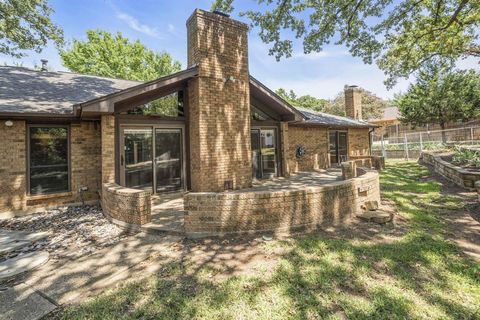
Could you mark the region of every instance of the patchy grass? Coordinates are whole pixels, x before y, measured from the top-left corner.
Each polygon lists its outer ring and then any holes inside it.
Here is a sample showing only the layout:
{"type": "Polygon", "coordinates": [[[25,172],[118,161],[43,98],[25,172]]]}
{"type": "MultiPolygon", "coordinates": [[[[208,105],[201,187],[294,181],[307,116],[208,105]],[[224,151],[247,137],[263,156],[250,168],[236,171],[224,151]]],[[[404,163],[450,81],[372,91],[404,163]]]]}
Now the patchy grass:
{"type": "Polygon", "coordinates": [[[354,236],[350,239],[338,239],[318,234],[281,241],[273,241],[265,244],[265,252],[281,247],[283,251],[275,268],[261,268],[247,275],[225,277],[220,280],[211,277],[212,270],[207,266],[195,271],[187,264],[176,263],[165,265],[162,272],[144,279],[127,283],[121,287],[107,292],[83,304],[67,309],[62,317],[68,319],[292,319],[480,319],[480,270],[477,264],[465,257],[455,245],[444,237],[445,226],[441,216],[450,210],[462,209],[463,204],[459,198],[441,193],[440,184],[426,179],[428,171],[413,162],[392,162],[381,176],[383,197],[394,202],[402,216],[409,220],[408,232],[389,241],[377,241],[354,236]]]}

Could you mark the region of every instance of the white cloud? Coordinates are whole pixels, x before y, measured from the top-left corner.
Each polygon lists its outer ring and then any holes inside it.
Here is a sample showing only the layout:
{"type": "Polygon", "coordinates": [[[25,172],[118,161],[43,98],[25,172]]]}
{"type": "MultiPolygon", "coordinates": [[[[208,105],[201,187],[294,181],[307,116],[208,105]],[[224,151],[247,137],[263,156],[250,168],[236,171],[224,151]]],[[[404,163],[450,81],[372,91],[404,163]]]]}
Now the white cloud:
{"type": "Polygon", "coordinates": [[[117,12],[117,17],[121,20],[126,22],[129,26],[131,28],[141,33],[160,39],[162,37],[161,36],[157,29],[141,23],[135,18],[125,13],[121,12],[117,12]]]}

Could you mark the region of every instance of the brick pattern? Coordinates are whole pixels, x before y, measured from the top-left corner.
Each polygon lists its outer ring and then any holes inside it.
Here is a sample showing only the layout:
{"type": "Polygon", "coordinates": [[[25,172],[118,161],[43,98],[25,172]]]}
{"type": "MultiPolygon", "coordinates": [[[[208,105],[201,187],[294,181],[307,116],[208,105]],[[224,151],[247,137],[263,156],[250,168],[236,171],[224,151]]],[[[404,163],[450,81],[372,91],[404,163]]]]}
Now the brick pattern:
{"type": "Polygon", "coordinates": [[[102,193],[102,207],[103,211],[108,217],[128,224],[141,225],[151,221],[151,194],[147,191],[128,188],[120,186],[114,183],[104,183],[102,193]]]}
{"type": "Polygon", "coordinates": [[[265,231],[272,231],[278,233],[287,233],[294,230],[310,230],[322,226],[338,225],[344,223],[351,215],[360,210],[360,206],[366,201],[380,201],[378,172],[368,171],[363,176],[345,181],[340,181],[317,187],[305,187],[299,190],[287,190],[223,193],[189,193],[185,195],[185,230],[188,237],[197,237],[235,233],[243,233],[265,231]]]}
{"type": "Polygon", "coordinates": [[[329,167],[328,150],[328,132],[326,128],[319,127],[292,126],[291,124],[288,128],[288,158],[287,160],[289,168],[291,172],[312,171],[329,167]],[[297,157],[296,152],[299,145],[305,146],[306,154],[302,157],[297,157]]]}
{"type": "Polygon", "coordinates": [[[422,152],[421,159],[426,163],[433,166],[434,170],[449,180],[462,187],[469,189],[474,189],[476,181],[480,181],[480,172],[476,172],[468,171],[460,167],[454,165],[442,159],[441,156],[432,152],[422,152]]]}
{"type": "Polygon", "coordinates": [[[70,126],[71,134],[70,146],[71,166],[71,172],[72,178],[71,182],[72,190],[75,196],[81,187],[87,187],[88,190],[82,194],[84,201],[98,200],[98,193],[100,189],[101,164],[101,140],[100,123],[96,122],[81,122],[79,123],[72,123],[70,126]]]}
{"type": "Polygon", "coordinates": [[[353,119],[362,120],[362,93],[360,88],[356,87],[347,87],[344,92],[345,98],[345,106],[346,116],[353,119]]]}
{"type": "Polygon", "coordinates": [[[290,175],[290,160],[292,157],[291,150],[290,152],[290,148],[289,129],[288,131],[289,126],[287,122],[281,122],[280,125],[280,150],[281,166],[282,172],[284,177],[289,177],[290,175]]]}
{"type": "Polygon", "coordinates": [[[247,25],[222,16],[197,9],[187,21],[188,35],[188,65],[198,64],[199,68],[199,76],[189,82],[188,94],[189,102],[190,159],[191,179],[191,187],[193,191],[224,191],[225,187],[230,185],[235,189],[250,187],[252,182],[251,162],[249,75],[248,70],[247,25]]]}
{"type": "Polygon", "coordinates": [[[349,128],[348,131],[348,141],[349,157],[368,156],[370,155],[369,144],[370,146],[369,137],[369,133],[368,135],[369,129],[367,128],[349,128]]]}
{"type": "Polygon", "coordinates": [[[13,127],[0,126],[0,138],[3,142],[0,146],[0,178],[2,182],[0,186],[0,213],[13,212],[19,210],[29,211],[38,208],[57,206],[72,203],[97,200],[100,183],[100,126],[93,122],[87,122],[71,123],[70,128],[70,155],[71,191],[58,194],[27,196],[27,145],[26,136],[27,125],[25,121],[13,121],[13,127]],[[79,191],[80,187],[88,187],[87,191],[80,195],[79,191]]]}
{"type": "Polygon", "coordinates": [[[102,115],[101,118],[101,169],[102,183],[111,183],[115,182],[115,120],[114,115],[102,115]]]}
{"type": "Polygon", "coordinates": [[[0,145],[0,204],[0,212],[24,209],[25,204],[26,190],[26,125],[25,121],[13,121],[13,126],[9,127],[0,122],[0,141],[3,141],[0,145]]]}

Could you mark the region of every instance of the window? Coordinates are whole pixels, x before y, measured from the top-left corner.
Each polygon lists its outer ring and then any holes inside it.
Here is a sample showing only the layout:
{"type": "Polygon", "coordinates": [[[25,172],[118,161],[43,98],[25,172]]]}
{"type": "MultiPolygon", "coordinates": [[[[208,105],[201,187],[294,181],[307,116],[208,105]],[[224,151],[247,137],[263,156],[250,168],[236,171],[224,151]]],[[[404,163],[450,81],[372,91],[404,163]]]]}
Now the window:
{"type": "Polygon", "coordinates": [[[183,103],[183,91],[179,91],[163,97],[154,100],[128,111],[127,114],[133,114],[149,116],[160,116],[173,117],[184,116],[183,103]]]}
{"type": "Polygon", "coordinates": [[[29,129],[29,193],[33,195],[64,192],[69,191],[69,166],[68,155],[69,151],[68,134],[68,128],[59,126],[31,126],[29,129]]]}

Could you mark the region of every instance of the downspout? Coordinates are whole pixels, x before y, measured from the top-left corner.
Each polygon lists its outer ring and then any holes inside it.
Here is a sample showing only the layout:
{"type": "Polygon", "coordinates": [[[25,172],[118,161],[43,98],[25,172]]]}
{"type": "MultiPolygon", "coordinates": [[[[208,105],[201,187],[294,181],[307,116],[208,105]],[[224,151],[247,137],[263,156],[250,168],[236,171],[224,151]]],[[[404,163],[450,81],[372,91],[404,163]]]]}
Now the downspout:
{"type": "Polygon", "coordinates": [[[372,129],[370,129],[369,132],[369,155],[372,156],[372,132],[376,129],[374,128],[372,129]]]}

